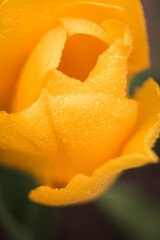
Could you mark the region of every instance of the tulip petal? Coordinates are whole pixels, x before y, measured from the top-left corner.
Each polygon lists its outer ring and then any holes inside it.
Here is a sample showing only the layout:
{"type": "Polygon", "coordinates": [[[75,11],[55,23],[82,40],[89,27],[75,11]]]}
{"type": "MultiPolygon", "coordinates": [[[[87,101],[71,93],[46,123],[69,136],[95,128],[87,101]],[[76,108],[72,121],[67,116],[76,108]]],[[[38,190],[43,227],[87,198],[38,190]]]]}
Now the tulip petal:
{"type": "Polygon", "coordinates": [[[102,26],[88,20],[79,18],[80,19],[74,18],[61,18],[60,20],[62,24],[66,30],[68,34],[68,36],[58,70],[63,72],[72,78],[76,78],[84,82],[88,75],[95,65],[98,57],[101,54],[108,48],[108,44],[106,42],[106,35],[105,31],[102,26]]]}
{"type": "Polygon", "coordinates": [[[47,72],[58,67],[61,57],[64,46],[67,38],[67,34],[65,29],[61,25],[60,27],[55,28],[46,34],[41,40],[29,58],[22,72],[15,92],[12,107],[12,112],[18,112],[29,107],[36,101],[39,96],[44,84],[44,78],[47,72]]]}
{"type": "Polygon", "coordinates": [[[111,160],[107,163],[101,167],[96,170],[91,177],[81,174],[79,174],[72,178],[68,185],[64,188],[58,189],[54,189],[47,186],[41,186],[30,192],[29,197],[32,201],[46,205],[53,206],[60,206],[71,205],[85,202],[90,201],[94,199],[104,192],[106,188],[110,186],[113,181],[118,175],[121,171],[132,168],[141,166],[146,164],[146,157],[134,154],[136,155],[128,156],[111,160]]]}
{"type": "Polygon", "coordinates": [[[158,157],[156,155],[151,149],[158,136],[157,132],[160,131],[160,120],[159,116],[160,112],[160,99],[159,88],[157,84],[150,78],[138,92],[135,97],[138,101],[140,106],[139,111],[139,117],[136,131],[130,141],[124,149],[122,156],[111,160],[94,171],[91,177],[89,177],[83,174],[79,174],[72,178],[68,185],[64,188],[58,189],[52,189],[47,186],[41,186],[36,189],[31,191],[29,195],[30,199],[36,202],[47,205],[54,206],[69,205],[81,203],[86,202],[92,200],[101,194],[111,183],[117,176],[121,171],[131,168],[138,167],[145,164],[158,161],[158,157]],[[153,101],[152,107],[148,108],[148,104],[152,103],[153,101]]]}
{"type": "Polygon", "coordinates": [[[154,80],[150,79],[144,83],[144,84],[141,89],[138,89],[135,95],[134,99],[139,102],[139,107],[138,122],[136,127],[135,132],[131,140],[129,141],[124,150],[124,154],[139,153],[147,155],[151,162],[151,160],[156,163],[157,159],[154,152],[150,150],[152,148],[155,141],[159,136],[160,128],[160,89],[158,85],[154,80]]]}
{"type": "Polygon", "coordinates": [[[122,21],[126,23],[130,28],[134,37],[133,42],[133,50],[129,59],[129,74],[130,76],[136,72],[148,68],[150,64],[149,53],[149,49],[147,35],[146,26],[143,11],[140,0],[131,1],[125,0],[96,0],[89,2],[83,0],[79,1],[70,2],[66,4],[64,9],[62,12],[63,17],[78,17],[90,20],[100,24],[102,22],[108,19],[114,19],[122,21]]]}
{"type": "Polygon", "coordinates": [[[104,28],[108,34],[108,42],[113,45],[108,49],[101,55],[99,57],[96,65],[89,75],[85,82],[85,84],[93,89],[98,92],[102,92],[108,94],[113,94],[120,97],[124,97],[126,95],[127,75],[127,68],[128,58],[131,51],[132,41],[132,36],[130,31],[128,27],[123,22],[112,20],[110,20],[103,23],[104,28]],[[117,35],[116,29],[120,29],[119,30],[120,35],[117,35]],[[117,37],[121,37],[118,40],[117,37]]]}
{"type": "Polygon", "coordinates": [[[53,183],[58,183],[58,186],[64,186],[72,177],[78,173],[83,173],[90,175],[94,169],[113,157],[118,156],[126,142],[132,133],[136,121],[137,113],[137,105],[134,101],[126,99],[119,99],[105,95],[92,94],[86,93],[87,94],[81,93],[79,94],[74,94],[63,96],[59,96],[55,97],[49,96],[50,113],[54,120],[56,131],[62,143],[64,155],[63,164],[61,164],[61,168],[62,172],[58,172],[56,167],[53,169],[52,180],[53,183]]]}
{"type": "Polygon", "coordinates": [[[0,112],[0,149],[1,155],[0,160],[1,164],[17,168],[27,172],[31,173],[44,182],[47,175],[50,176],[49,172],[53,169],[53,162],[54,158],[57,158],[57,151],[59,151],[57,143],[57,137],[54,131],[52,120],[48,111],[48,94],[44,89],[41,96],[35,104],[34,104],[28,109],[20,113],[14,114],[8,114],[4,112],[0,112]],[[49,156],[54,153],[54,157],[52,160],[49,156]]]}
{"type": "Polygon", "coordinates": [[[133,37],[132,33],[129,27],[126,23],[123,22],[118,20],[110,19],[111,20],[107,20],[101,23],[101,25],[104,29],[106,34],[106,38],[105,39],[108,44],[111,45],[117,40],[120,39],[124,40],[125,43],[131,47],[132,43],[133,37]]]}
{"type": "Polygon", "coordinates": [[[107,38],[105,30],[99,25],[85,19],[78,18],[61,18],[60,20],[67,32],[69,36],[71,36],[75,34],[85,34],[93,36],[98,38],[104,41],[106,41],[106,37],[107,38]]]}
{"type": "Polygon", "coordinates": [[[18,75],[27,57],[44,34],[55,26],[55,21],[60,17],[71,17],[88,19],[99,24],[107,19],[116,19],[126,22],[132,30],[134,36],[133,47],[133,52],[131,55],[129,62],[129,73],[139,71],[149,66],[148,45],[144,18],[142,8],[139,0],[130,1],[124,0],[105,0],[89,2],[85,1],[80,2],[72,1],[54,1],[50,0],[34,1],[30,0],[16,1],[9,0],[7,1],[3,1],[0,5],[0,18],[1,22],[0,29],[0,86],[1,84],[0,93],[0,109],[8,107],[11,94],[17,80],[18,75]],[[65,5],[59,7],[60,3],[65,5]]]}
{"type": "MultiPolygon", "coordinates": [[[[41,90],[46,83],[44,77],[49,70],[55,70],[59,65],[61,58],[62,52],[66,42],[67,38],[67,32],[69,35],[80,34],[84,34],[92,36],[100,39],[105,41],[106,35],[105,30],[100,26],[96,24],[86,20],[82,19],[78,19],[63,18],[61,21],[63,25],[55,28],[46,34],[41,40],[29,58],[22,72],[14,95],[14,99],[12,105],[12,112],[18,112],[29,107],[33,103],[36,101],[40,94],[41,90]]],[[[68,67],[74,68],[70,62],[68,67]]],[[[89,54],[89,58],[93,58],[93,52],[91,57],[89,54]]]]}
{"type": "Polygon", "coordinates": [[[58,1],[46,0],[37,1],[29,0],[25,0],[21,1],[17,0],[1,0],[0,3],[0,87],[0,109],[5,109],[9,106],[12,93],[18,78],[21,69],[27,58],[41,38],[50,30],[55,26],[55,22],[57,18],[58,10],[56,11],[58,7],[58,1]]]}
{"type": "MultiPolygon", "coordinates": [[[[48,184],[57,185],[64,185],[76,174],[80,172],[85,173],[90,175],[96,167],[100,165],[112,157],[120,154],[121,150],[131,134],[135,124],[137,115],[137,106],[136,102],[131,100],[112,97],[105,95],[99,95],[87,90],[86,93],[68,94],[53,96],[44,90],[39,100],[28,109],[20,113],[12,114],[1,113],[0,122],[0,143],[2,154],[1,163],[19,168],[35,175],[36,178],[41,179],[48,184]],[[20,159],[19,155],[24,153],[24,157],[20,159]],[[27,155],[28,160],[26,160],[25,155],[27,155]],[[13,162],[13,154],[15,156],[13,162]]],[[[48,91],[52,90],[51,84],[48,91]]]]}
{"type": "MultiPolygon", "coordinates": [[[[112,31],[111,39],[107,39],[101,27],[90,27],[90,22],[82,19],[84,28],[80,30],[82,34],[86,31],[85,26],[95,35],[106,41],[111,42],[112,46],[100,56],[96,66],[87,80],[84,84],[74,78],[70,79],[65,75],[57,70],[50,69],[57,68],[66,38],[66,32],[63,27],[55,28],[63,31],[62,35],[59,39],[55,49],[58,61],[53,64],[51,60],[43,62],[46,67],[40,68],[40,77],[34,77],[35,82],[32,87],[32,75],[35,70],[32,63],[30,84],[23,83],[15,111],[19,111],[31,105],[27,110],[17,114],[8,114],[0,111],[0,139],[1,163],[10,166],[16,167],[32,174],[45,185],[32,191],[29,197],[34,201],[49,205],[67,205],[91,200],[100,194],[121,171],[128,168],[140,166],[149,162],[157,162],[157,157],[150,149],[155,141],[159,127],[159,98],[155,90],[155,83],[151,80],[143,87],[141,92],[135,96],[140,105],[138,124],[135,133],[124,149],[122,157],[118,157],[131,134],[136,121],[137,113],[137,105],[135,101],[125,99],[126,71],[126,62],[131,48],[130,34],[124,34],[124,38],[116,40],[120,27],[117,32],[112,31]],[[105,88],[106,81],[102,81],[102,72],[101,65],[105,68],[110,57],[114,61],[113,68],[108,63],[106,76],[108,87],[105,88]],[[25,89],[30,102],[24,105],[20,103],[24,97],[25,89]],[[145,107],[148,99],[148,104],[153,100],[156,105],[148,111],[145,107]],[[122,55],[123,67],[116,59],[116,54],[122,55]],[[38,97],[42,87],[46,88],[36,103],[32,105],[38,97]],[[55,187],[65,185],[69,183],[66,187],[59,189],[49,187],[55,187]],[[61,96],[58,88],[64,86],[61,96]],[[121,76],[120,85],[115,81],[121,76]],[[117,75],[111,76],[115,71],[118,67],[117,75]],[[36,89],[37,78],[40,83],[36,89]],[[27,93],[28,89],[35,97],[27,93]],[[150,92],[153,99],[149,98],[150,92]],[[42,85],[41,80],[45,80],[42,85]],[[96,29],[100,30],[99,34],[96,29]]],[[[48,31],[49,26],[53,26],[57,17],[72,17],[76,14],[75,19],[80,13],[80,17],[100,23],[108,18],[116,19],[126,22],[131,29],[134,36],[133,43],[133,52],[129,60],[129,73],[136,71],[149,65],[145,25],[140,2],[135,0],[132,4],[125,0],[107,0],[97,4],[84,2],[64,4],[56,14],[50,18],[49,23],[44,13],[51,13],[50,9],[45,9],[46,3],[42,1],[41,9],[30,11],[30,0],[25,0],[23,8],[18,1],[4,1],[0,4],[3,27],[0,31],[0,58],[2,70],[0,79],[9,83],[6,88],[3,83],[1,90],[12,88],[10,83],[15,80],[24,59],[39,37],[43,34],[44,30],[48,31]],[[41,23],[45,22],[42,30],[34,39],[34,43],[27,41],[34,31],[26,28],[26,34],[20,34],[27,24],[35,22],[32,18],[35,13],[42,16],[41,23]],[[7,58],[12,60],[4,66],[3,62],[7,62],[7,58]],[[10,44],[14,38],[18,40],[10,44]],[[5,11],[10,14],[5,17],[5,11]],[[26,19],[29,15],[31,21],[26,19]],[[21,44],[27,35],[27,39],[21,44]],[[11,49],[15,49],[12,54],[11,49]]],[[[78,32],[71,19],[62,18],[63,25],[68,29],[67,33],[71,35],[78,32]]],[[[103,23],[103,27],[109,32],[116,29],[116,23],[111,21],[103,23]]],[[[34,20],[37,24],[37,15],[34,20]]],[[[3,100],[5,95],[0,94],[3,100]]],[[[42,53],[42,61],[44,56],[42,53]]]]}
{"type": "Polygon", "coordinates": [[[92,93],[94,92],[90,87],[83,84],[84,83],[76,79],[68,77],[68,76],[57,70],[52,70],[54,71],[50,71],[46,76],[44,81],[46,84],[45,83],[45,88],[47,88],[48,92],[53,96],[61,95],[80,94],[92,93]]]}

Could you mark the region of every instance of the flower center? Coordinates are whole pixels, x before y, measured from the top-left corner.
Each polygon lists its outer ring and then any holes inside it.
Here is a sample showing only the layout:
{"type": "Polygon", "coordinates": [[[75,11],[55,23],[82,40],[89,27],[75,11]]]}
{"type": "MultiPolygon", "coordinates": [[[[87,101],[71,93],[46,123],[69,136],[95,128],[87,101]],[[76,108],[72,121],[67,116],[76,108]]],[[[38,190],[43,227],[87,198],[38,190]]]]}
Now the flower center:
{"type": "Polygon", "coordinates": [[[65,42],[65,47],[62,54],[61,61],[57,69],[70,77],[78,79],[84,82],[87,77],[92,69],[93,69],[97,61],[98,56],[104,52],[107,48],[107,44],[101,40],[97,38],[90,35],[80,34],[75,34],[77,35],[69,36],[67,39],[66,44],[65,42]]]}
{"type": "Polygon", "coordinates": [[[12,101],[11,112],[19,112],[25,109],[30,107],[39,97],[43,88],[45,88],[46,80],[46,75],[51,71],[57,70],[61,72],[70,77],[84,81],[94,67],[97,61],[99,55],[100,55],[108,48],[108,44],[105,42],[106,38],[106,34],[103,28],[96,24],[86,20],[82,19],[61,19],[62,24],[48,32],[41,40],[34,50],[30,56],[23,69],[20,75],[17,87],[14,96],[14,100],[12,101]]]}

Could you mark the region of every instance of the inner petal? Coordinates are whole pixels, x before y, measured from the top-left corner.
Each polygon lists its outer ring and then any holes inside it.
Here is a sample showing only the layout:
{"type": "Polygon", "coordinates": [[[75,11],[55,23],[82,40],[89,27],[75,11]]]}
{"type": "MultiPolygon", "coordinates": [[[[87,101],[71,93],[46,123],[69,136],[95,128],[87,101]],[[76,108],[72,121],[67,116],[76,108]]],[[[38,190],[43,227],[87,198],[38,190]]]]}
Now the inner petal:
{"type": "Polygon", "coordinates": [[[48,72],[52,70],[59,69],[70,76],[78,76],[77,78],[84,81],[87,76],[92,68],[95,64],[98,56],[107,48],[107,44],[105,43],[106,35],[104,29],[100,26],[87,20],[81,19],[67,19],[65,18],[60,20],[61,25],[55,28],[50,31],[44,36],[36,47],[31,54],[23,69],[22,69],[14,95],[10,112],[19,112],[29,107],[37,100],[40,95],[41,91],[45,84],[45,77],[48,72]],[[64,48],[65,48],[63,55],[67,57],[63,57],[62,53],[64,48]],[[62,55],[62,60],[60,64],[60,62],[62,55]]]}
{"type": "Polygon", "coordinates": [[[62,55],[60,63],[57,69],[70,77],[78,79],[82,81],[85,81],[90,72],[94,67],[96,64],[98,57],[106,50],[108,45],[103,41],[102,40],[90,35],[84,34],[76,34],[72,36],[68,36],[62,55]]]}

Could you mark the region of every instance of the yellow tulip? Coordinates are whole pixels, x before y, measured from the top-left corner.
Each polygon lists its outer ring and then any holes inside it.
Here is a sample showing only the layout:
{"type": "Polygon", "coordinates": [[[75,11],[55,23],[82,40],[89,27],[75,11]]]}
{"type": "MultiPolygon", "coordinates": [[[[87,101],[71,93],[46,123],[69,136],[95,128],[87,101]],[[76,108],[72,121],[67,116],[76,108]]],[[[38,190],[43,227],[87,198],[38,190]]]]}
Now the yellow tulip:
{"type": "Polygon", "coordinates": [[[41,186],[30,192],[29,197],[36,202],[53,206],[74,204],[89,201],[100,195],[122,171],[129,168],[141,166],[148,163],[155,163],[159,159],[151,149],[158,136],[160,125],[160,100],[159,87],[152,79],[148,79],[144,85],[136,93],[133,99],[127,98],[127,68],[129,76],[149,66],[148,47],[144,18],[140,2],[136,0],[129,2],[125,0],[112,0],[87,2],[83,1],[76,2],[62,1],[57,2],[51,1],[36,1],[26,0],[22,3],[16,0],[2,1],[0,6],[2,22],[0,32],[0,78],[1,84],[0,101],[1,109],[8,110],[10,114],[4,111],[0,111],[0,160],[1,164],[19,169],[33,175],[41,186]]]}

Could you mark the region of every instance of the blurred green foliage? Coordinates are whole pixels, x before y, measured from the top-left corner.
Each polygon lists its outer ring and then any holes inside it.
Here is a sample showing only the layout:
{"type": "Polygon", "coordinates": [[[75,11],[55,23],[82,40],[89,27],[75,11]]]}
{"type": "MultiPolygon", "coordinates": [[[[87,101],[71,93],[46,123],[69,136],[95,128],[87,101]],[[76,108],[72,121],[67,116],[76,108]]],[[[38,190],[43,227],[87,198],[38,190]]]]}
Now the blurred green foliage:
{"type": "Polygon", "coordinates": [[[147,196],[144,195],[138,191],[138,190],[123,182],[118,181],[99,199],[96,203],[101,212],[108,217],[109,216],[111,221],[126,235],[127,239],[132,240],[160,240],[160,205],[156,205],[152,203],[147,200],[147,196]]]}
{"type": "Polygon", "coordinates": [[[60,218],[60,209],[43,206],[36,204],[30,201],[27,196],[30,190],[35,188],[36,184],[33,179],[29,176],[13,170],[2,167],[0,167],[0,223],[7,235],[7,239],[14,240],[42,240],[46,239],[48,240],[53,239],[57,232],[60,218]]]}

